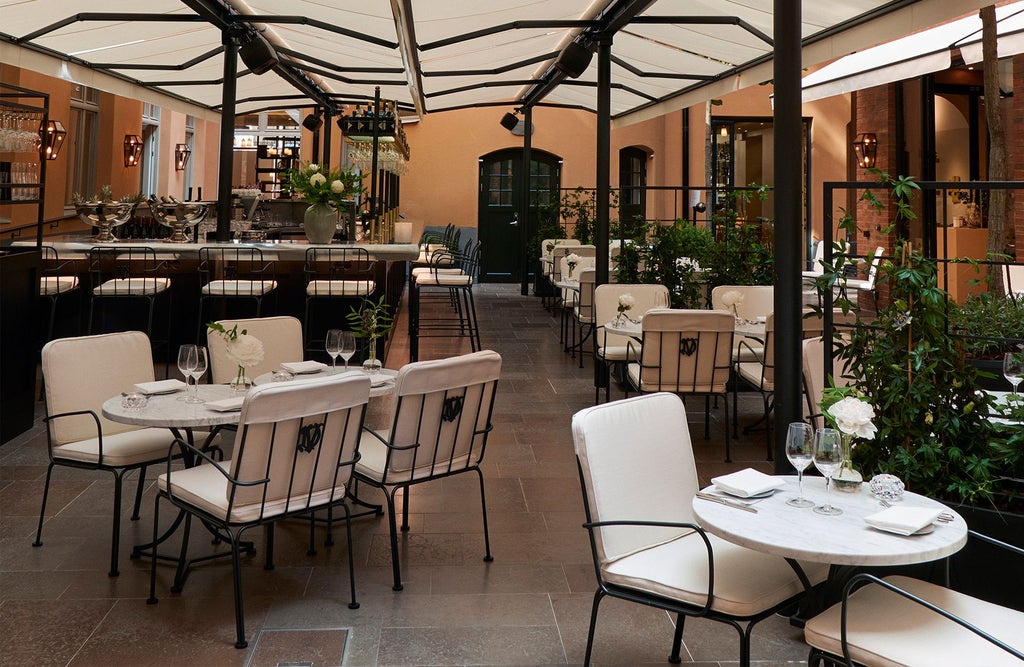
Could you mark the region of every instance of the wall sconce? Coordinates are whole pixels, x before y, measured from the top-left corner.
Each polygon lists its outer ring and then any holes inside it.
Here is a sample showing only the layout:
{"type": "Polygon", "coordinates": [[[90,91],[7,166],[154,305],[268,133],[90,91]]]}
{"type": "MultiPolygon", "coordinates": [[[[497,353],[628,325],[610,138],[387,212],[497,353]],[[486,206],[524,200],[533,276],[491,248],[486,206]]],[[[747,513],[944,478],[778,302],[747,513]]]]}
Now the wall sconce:
{"type": "Polygon", "coordinates": [[[323,120],[318,113],[314,114],[309,114],[303,119],[302,124],[304,128],[311,132],[317,132],[323,125],[323,120]]]}
{"type": "Polygon", "coordinates": [[[187,164],[191,154],[191,150],[186,143],[180,143],[175,145],[174,151],[175,161],[175,171],[183,171],[187,164]]]}
{"type": "Polygon", "coordinates": [[[853,143],[853,147],[856,157],[858,165],[862,168],[872,168],[876,165],[878,139],[875,133],[862,133],[857,135],[853,143]]]}
{"type": "Polygon", "coordinates": [[[41,126],[39,131],[41,136],[42,145],[45,150],[45,155],[47,160],[55,160],[58,156],[67,133],[63,125],[59,121],[49,120],[45,126],[41,126]]]}
{"type": "Polygon", "coordinates": [[[513,112],[509,112],[504,114],[499,123],[507,130],[512,131],[516,127],[519,122],[518,118],[513,112]]]}
{"type": "Polygon", "coordinates": [[[139,165],[141,159],[143,147],[142,139],[137,135],[126,134],[124,138],[124,167],[134,167],[139,165]]]}

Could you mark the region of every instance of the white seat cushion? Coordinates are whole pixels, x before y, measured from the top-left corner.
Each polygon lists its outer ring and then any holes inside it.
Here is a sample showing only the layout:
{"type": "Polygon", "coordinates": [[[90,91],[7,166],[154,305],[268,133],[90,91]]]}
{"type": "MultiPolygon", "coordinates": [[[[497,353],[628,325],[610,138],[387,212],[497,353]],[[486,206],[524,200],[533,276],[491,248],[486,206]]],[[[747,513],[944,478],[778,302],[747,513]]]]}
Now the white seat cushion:
{"type": "Polygon", "coordinates": [[[42,276],[40,282],[40,296],[51,296],[68,292],[78,287],[79,281],[77,276],[42,276]]]}
{"type": "Polygon", "coordinates": [[[53,448],[53,457],[81,462],[96,463],[114,467],[120,467],[138,465],[142,463],[166,460],[173,437],[166,428],[144,428],[103,435],[103,460],[99,461],[99,442],[97,438],[71,442],[53,448]]]}
{"type": "Polygon", "coordinates": [[[171,282],[169,278],[128,278],[124,279],[113,279],[106,281],[98,286],[93,291],[95,295],[108,296],[149,296],[164,292],[170,288],[171,282]]]}
{"type": "Polygon", "coordinates": [[[756,361],[752,362],[744,362],[740,363],[736,366],[737,374],[752,385],[766,391],[773,391],[773,381],[764,378],[764,366],[759,362],[756,361]]]}
{"type": "MultiPolygon", "coordinates": [[[[249,522],[258,519],[262,508],[263,517],[270,517],[289,511],[298,511],[308,507],[318,507],[332,501],[332,489],[313,493],[308,499],[306,493],[291,498],[267,503],[265,507],[260,502],[245,504],[236,504],[228,518],[228,500],[229,482],[223,473],[231,469],[232,461],[226,460],[218,463],[207,463],[191,468],[171,472],[174,496],[219,518],[239,523],[249,522]]],[[[340,501],[345,495],[344,485],[333,488],[333,500],[340,501]]],[[[167,490],[167,473],[158,476],[158,488],[163,491],[167,490]]]]}
{"type": "Polygon", "coordinates": [[[412,269],[412,275],[417,276],[429,274],[433,272],[445,274],[463,274],[462,270],[457,268],[429,267],[416,267],[412,269]]]}
{"type": "MultiPolygon", "coordinates": [[[[379,482],[383,480],[388,451],[387,445],[372,434],[365,432],[361,436],[359,448],[360,459],[355,466],[355,472],[369,479],[379,482]]],[[[453,459],[450,466],[447,459],[439,459],[435,465],[432,458],[416,469],[397,471],[393,470],[388,473],[387,483],[392,484],[445,473],[449,469],[460,470],[465,468],[468,456],[460,456],[453,459]]],[[[385,440],[389,439],[390,431],[377,431],[378,435],[385,440]]]]}
{"type": "MultiPolygon", "coordinates": [[[[852,658],[855,662],[882,667],[949,665],[970,666],[1020,665],[1024,663],[968,630],[928,609],[878,585],[869,585],[852,593],[848,610],[848,641],[852,658]]],[[[885,577],[886,581],[969,622],[1018,650],[1024,650],[1024,613],[995,605],[940,586],[902,576],[885,577]]],[[[841,604],[836,604],[807,622],[804,638],[809,645],[841,657],[841,604]]]]}
{"type": "MultiPolygon", "coordinates": [[[[747,549],[709,535],[713,550],[715,567],[713,610],[742,617],[759,613],[803,592],[804,588],[791,566],[783,558],[747,549]]],[[[707,553],[705,544],[695,532],[628,555],[602,566],[603,577],[607,582],[702,606],[706,604],[708,581],[707,553]]],[[[827,564],[801,563],[811,583],[815,584],[825,580],[828,568],[827,564]]]]}
{"type": "Polygon", "coordinates": [[[375,285],[373,281],[361,280],[314,280],[307,283],[306,292],[307,296],[322,296],[326,297],[345,296],[368,296],[374,292],[375,285]]]}
{"type": "Polygon", "coordinates": [[[202,287],[202,294],[206,295],[227,296],[263,296],[277,287],[277,282],[272,280],[251,281],[247,280],[215,280],[202,287]]]}
{"type": "Polygon", "coordinates": [[[414,276],[417,286],[439,286],[448,287],[467,286],[473,284],[473,277],[460,274],[440,274],[435,274],[414,276]]]}

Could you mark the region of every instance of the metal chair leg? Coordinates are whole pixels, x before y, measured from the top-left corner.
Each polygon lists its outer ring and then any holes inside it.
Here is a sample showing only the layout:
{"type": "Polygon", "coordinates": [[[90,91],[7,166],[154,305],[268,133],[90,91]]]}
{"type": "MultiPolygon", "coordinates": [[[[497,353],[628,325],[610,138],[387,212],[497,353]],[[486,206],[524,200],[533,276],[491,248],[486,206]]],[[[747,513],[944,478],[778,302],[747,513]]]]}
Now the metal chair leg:
{"type": "Polygon", "coordinates": [[[44,490],[44,492],[38,525],[36,538],[31,546],[38,547],[42,545],[41,537],[41,533],[44,520],[45,509],[47,503],[50,481],[54,464],[52,461],[48,464],[44,490]]]}
{"type": "Polygon", "coordinates": [[[493,558],[490,547],[489,533],[485,494],[484,481],[482,472],[479,468],[475,468],[479,478],[482,511],[484,535],[485,539],[485,556],[483,560],[486,562],[492,562],[493,558]]]}

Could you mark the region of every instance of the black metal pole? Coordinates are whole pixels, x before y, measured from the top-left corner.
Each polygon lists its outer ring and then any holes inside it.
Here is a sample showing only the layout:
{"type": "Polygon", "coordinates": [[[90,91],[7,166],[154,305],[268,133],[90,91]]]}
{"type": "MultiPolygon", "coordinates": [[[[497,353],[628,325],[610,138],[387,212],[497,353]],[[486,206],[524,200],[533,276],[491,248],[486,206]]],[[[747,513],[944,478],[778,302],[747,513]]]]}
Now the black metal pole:
{"type": "Polygon", "coordinates": [[[326,174],[330,172],[331,159],[332,127],[332,111],[326,107],[323,111],[323,125],[322,134],[323,146],[321,163],[323,167],[322,172],[326,174]]]}
{"type": "Polygon", "coordinates": [[[237,57],[239,38],[228,30],[223,30],[222,37],[224,48],[223,80],[221,116],[217,201],[216,205],[217,217],[216,240],[224,243],[230,240],[230,225],[232,214],[232,200],[231,196],[233,169],[234,132],[236,101],[237,57]]]}
{"type": "Polygon", "coordinates": [[[612,37],[608,34],[603,34],[597,39],[598,49],[597,95],[596,178],[596,203],[594,243],[597,249],[595,264],[595,285],[601,285],[609,282],[609,253],[610,153],[610,129],[611,125],[610,112],[611,55],[612,37]]]}
{"type": "Polygon", "coordinates": [[[792,149],[801,146],[801,4],[793,0],[774,0],[774,82],[775,94],[774,129],[776,150],[774,155],[775,185],[775,288],[774,295],[775,339],[775,433],[774,446],[775,472],[786,472],[789,468],[785,454],[786,431],[790,422],[801,421],[802,333],[801,262],[780,260],[801,256],[802,219],[801,161],[792,159],[792,149]]]}
{"type": "Polygon", "coordinates": [[[370,205],[371,225],[376,225],[376,221],[379,206],[378,201],[378,149],[379,145],[378,130],[378,125],[377,121],[380,113],[380,87],[376,85],[374,94],[372,131],[372,148],[370,205]]]}
{"type": "Polygon", "coordinates": [[[530,256],[528,245],[530,222],[530,176],[532,140],[532,108],[528,106],[523,109],[523,146],[520,189],[519,236],[522,260],[521,264],[521,295],[526,296],[529,290],[528,286],[530,269],[535,259],[530,256]]]}

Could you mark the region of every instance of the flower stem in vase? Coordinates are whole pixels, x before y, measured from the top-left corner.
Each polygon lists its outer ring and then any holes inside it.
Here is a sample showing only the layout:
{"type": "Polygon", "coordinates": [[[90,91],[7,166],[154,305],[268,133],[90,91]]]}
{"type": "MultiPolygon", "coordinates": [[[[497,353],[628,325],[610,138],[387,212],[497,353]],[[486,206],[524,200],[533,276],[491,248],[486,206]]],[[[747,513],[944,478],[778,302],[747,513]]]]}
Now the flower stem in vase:
{"type": "Polygon", "coordinates": [[[375,374],[381,371],[382,363],[376,358],[376,338],[372,337],[369,340],[368,357],[363,363],[363,371],[369,374],[375,374]]]}
{"type": "Polygon", "coordinates": [[[247,391],[253,384],[252,380],[246,375],[246,371],[244,366],[239,365],[236,377],[232,379],[229,385],[233,390],[241,392],[247,391]]]}
{"type": "Polygon", "coordinates": [[[833,476],[832,480],[835,489],[842,492],[855,493],[860,491],[862,486],[863,478],[862,474],[853,467],[852,456],[852,446],[853,434],[842,433],[841,438],[843,455],[843,459],[839,469],[833,476]]]}

